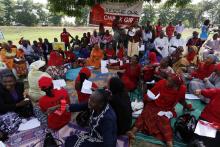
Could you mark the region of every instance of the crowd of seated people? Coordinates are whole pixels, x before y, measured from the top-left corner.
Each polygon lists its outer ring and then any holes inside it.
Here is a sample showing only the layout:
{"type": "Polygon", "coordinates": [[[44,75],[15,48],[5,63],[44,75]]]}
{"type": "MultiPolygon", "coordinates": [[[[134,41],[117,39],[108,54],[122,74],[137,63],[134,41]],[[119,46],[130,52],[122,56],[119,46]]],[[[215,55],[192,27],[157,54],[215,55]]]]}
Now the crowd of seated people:
{"type": "MultiPolygon", "coordinates": [[[[55,50],[52,44],[46,39],[40,38],[32,44],[28,40],[21,38],[18,46],[14,45],[12,41],[5,42],[0,44],[0,63],[5,66],[0,68],[0,122],[10,115],[22,118],[30,117],[36,115],[36,110],[46,114],[47,123],[47,127],[53,130],[57,131],[70,122],[71,118],[71,112],[89,112],[84,123],[89,129],[89,133],[69,136],[65,141],[65,146],[84,146],[89,147],[96,146],[115,147],[118,135],[127,135],[131,140],[135,138],[136,132],[141,132],[148,135],[151,135],[162,141],[169,147],[173,147],[174,136],[171,124],[171,119],[177,116],[175,109],[177,103],[182,104],[184,110],[193,111],[194,106],[186,103],[185,96],[186,93],[197,95],[205,106],[199,119],[209,122],[220,128],[220,112],[217,110],[220,105],[220,65],[219,61],[220,41],[220,34],[214,34],[212,39],[208,40],[204,43],[204,38],[201,39],[198,32],[194,31],[191,38],[187,41],[181,38],[181,34],[184,30],[184,26],[181,21],[175,26],[170,23],[166,28],[162,26],[159,19],[158,23],[155,27],[149,22],[144,26],[139,26],[137,21],[125,31],[114,23],[113,29],[114,35],[101,24],[98,33],[95,29],[92,34],[89,32],[83,34],[81,39],[77,35],[74,37],[64,28],[60,36],[60,40],[65,46],[64,50],[55,50]],[[102,60],[109,61],[106,68],[117,71],[117,76],[110,79],[105,83],[105,87],[99,87],[96,81],[92,81],[91,88],[92,93],[82,93],[83,83],[91,78],[92,72],[91,67],[95,70],[100,71],[102,60]],[[53,80],[64,79],[68,70],[77,67],[81,68],[71,88],[76,89],[78,103],[70,103],[72,102],[68,93],[64,88],[58,89],[54,89],[53,80]],[[143,110],[132,125],[131,93],[138,89],[142,89],[143,110]],[[147,93],[147,89],[151,89],[152,93],[160,96],[156,99],[151,99],[147,93]],[[27,89],[24,88],[25,78],[29,84],[27,89]],[[154,81],[151,86],[145,83],[154,81]],[[139,50],[143,44],[145,50],[139,50]],[[113,59],[115,63],[109,63],[113,59]]],[[[5,136],[13,135],[16,132],[5,131],[0,124],[0,140],[5,140],[5,136]]],[[[196,135],[196,138],[201,140],[206,144],[212,143],[217,144],[219,140],[206,138],[196,135]]],[[[57,38],[54,38],[54,42],[59,42],[57,38]]],[[[220,138],[218,130],[216,138],[220,138]]]]}

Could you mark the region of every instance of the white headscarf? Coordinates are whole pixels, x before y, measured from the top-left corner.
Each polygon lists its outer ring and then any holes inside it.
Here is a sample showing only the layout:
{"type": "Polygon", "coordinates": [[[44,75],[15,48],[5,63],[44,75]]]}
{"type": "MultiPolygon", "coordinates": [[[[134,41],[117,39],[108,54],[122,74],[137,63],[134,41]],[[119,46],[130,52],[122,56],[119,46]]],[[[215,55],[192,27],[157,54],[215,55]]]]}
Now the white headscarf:
{"type": "Polygon", "coordinates": [[[38,70],[42,67],[45,66],[46,62],[45,64],[45,61],[39,60],[34,62],[30,65],[30,70],[38,70]]]}

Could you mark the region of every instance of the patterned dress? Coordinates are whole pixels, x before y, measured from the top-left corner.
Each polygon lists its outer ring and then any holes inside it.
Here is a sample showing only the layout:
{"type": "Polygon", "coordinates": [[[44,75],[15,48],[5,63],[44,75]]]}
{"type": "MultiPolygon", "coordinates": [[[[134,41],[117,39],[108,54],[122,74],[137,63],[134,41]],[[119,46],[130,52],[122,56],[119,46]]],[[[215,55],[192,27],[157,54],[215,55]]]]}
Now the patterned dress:
{"type": "Polygon", "coordinates": [[[65,142],[65,147],[115,147],[116,145],[117,137],[117,133],[116,116],[113,110],[110,105],[107,105],[100,114],[96,114],[93,110],[91,117],[90,118],[89,128],[89,132],[84,134],[79,134],[71,136],[68,137],[65,142]]]}

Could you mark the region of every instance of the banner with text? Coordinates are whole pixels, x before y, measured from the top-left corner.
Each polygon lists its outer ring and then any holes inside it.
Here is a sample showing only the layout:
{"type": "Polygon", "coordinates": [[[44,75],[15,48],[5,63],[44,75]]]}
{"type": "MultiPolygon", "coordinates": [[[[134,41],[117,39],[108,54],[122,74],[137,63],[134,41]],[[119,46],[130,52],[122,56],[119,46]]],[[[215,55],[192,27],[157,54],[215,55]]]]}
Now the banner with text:
{"type": "Polygon", "coordinates": [[[98,25],[101,23],[102,23],[106,26],[112,26],[112,23],[116,16],[120,16],[120,24],[124,26],[129,26],[137,20],[139,20],[140,17],[143,11],[142,6],[143,6],[143,2],[127,3],[108,2],[100,4],[97,4],[91,9],[90,14],[89,23],[94,25],[98,25]]]}

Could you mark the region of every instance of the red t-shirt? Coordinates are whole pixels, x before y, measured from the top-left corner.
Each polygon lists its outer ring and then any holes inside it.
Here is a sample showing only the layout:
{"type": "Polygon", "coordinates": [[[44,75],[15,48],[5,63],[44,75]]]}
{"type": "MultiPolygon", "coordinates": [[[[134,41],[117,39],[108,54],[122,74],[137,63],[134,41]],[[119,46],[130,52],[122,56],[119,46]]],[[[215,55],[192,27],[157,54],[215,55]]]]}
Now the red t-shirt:
{"type": "Polygon", "coordinates": [[[171,25],[167,26],[166,31],[167,36],[170,38],[173,36],[175,29],[175,27],[173,26],[169,26],[171,25]]]}
{"type": "Polygon", "coordinates": [[[150,90],[156,95],[158,95],[160,92],[160,96],[155,101],[156,105],[164,109],[164,111],[172,111],[173,114],[176,115],[174,108],[177,103],[182,99],[185,99],[186,87],[185,85],[179,86],[181,87],[177,90],[173,89],[174,88],[169,88],[167,85],[167,81],[165,80],[161,80],[155,84],[155,86],[150,90]]]}
{"type": "Polygon", "coordinates": [[[70,34],[68,32],[64,32],[62,33],[61,34],[61,41],[65,43],[65,44],[69,44],[69,40],[70,34]]]}
{"type": "Polygon", "coordinates": [[[64,51],[65,57],[65,61],[68,62],[73,62],[76,57],[76,55],[72,52],[68,51],[64,51]]]}
{"type": "Polygon", "coordinates": [[[200,63],[197,70],[192,73],[191,76],[194,76],[192,77],[198,78],[202,80],[207,77],[208,77],[214,72],[215,68],[215,64],[208,65],[204,63],[200,63]]]}
{"type": "MultiPolygon", "coordinates": [[[[89,98],[90,98],[90,94],[86,94],[81,92],[81,90],[75,90],[77,91],[78,98],[78,102],[81,103],[88,102],[89,98]]],[[[94,83],[92,83],[92,88],[96,89],[99,87],[94,83]]],[[[79,75],[75,81],[75,83],[80,82],[80,78],[79,75]]],[[[76,89],[76,85],[75,88],[76,89]]]]}
{"type": "MultiPolygon", "coordinates": [[[[67,104],[70,104],[70,100],[67,91],[64,89],[58,90],[54,89],[53,91],[54,97],[42,96],[39,101],[39,105],[42,111],[45,112],[46,112],[48,108],[55,106],[59,104],[61,100],[65,99],[67,104]]],[[[71,118],[71,113],[66,111],[61,115],[59,115],[55,113],[54,112],[48,115],[48,127],[55,130],[59,130],[61,128],[69,122],[71,118]]]]}
{"type": "Polygon", "coordinates": [[[159,37],[160,35],[161,30],[162,32],[163,27],[161,25],[157,25],[156,28],[156,37],[159,37]]]}
{"type": "Polygon", "coordinates": [[[114,57],[115,56],[115,52],[114,49],[107,49],[105,50],[106,52],[107,59],[110,59],[114,57]]]}
{"type": "Polygon", "coordinates": [[[220,127],[220,108],[219,110],[220,106],[220,90],[219,88],[213,89],[205,89],[201,91],[201,94],[206,97],[210,98],[211,100],[206,106],[202,112],[201,115],[201,117],[211,123],[217,123],[218,127],[220,127]]]}
{"type": "Polygon", "coordinates": [[[119,59],[123,59],[124,55],[124,48],[120,48],[118,51],[117,56],[119,59]]]}

